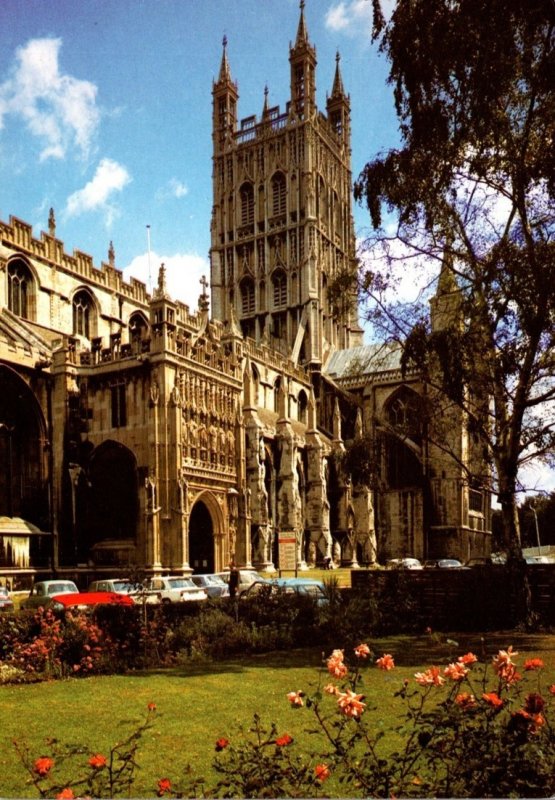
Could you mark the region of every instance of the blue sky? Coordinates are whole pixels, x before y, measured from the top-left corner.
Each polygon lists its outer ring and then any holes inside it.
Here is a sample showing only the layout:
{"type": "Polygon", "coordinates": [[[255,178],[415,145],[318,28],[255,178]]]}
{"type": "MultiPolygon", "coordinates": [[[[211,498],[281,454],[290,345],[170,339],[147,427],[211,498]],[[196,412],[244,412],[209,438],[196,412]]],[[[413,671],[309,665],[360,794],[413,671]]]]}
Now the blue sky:
{"type": "MultiPolygon", "coordinates": [[[[228,58],[239,89],[239,116],[260,115],[267,83],[270,103],[284,108],[289,96],[289,44],[295,37],[299,16],[299,0],[1,0],[0,19],[0,217],[5,221],[13,214],[32,224],[36,235],[47,228],[49,207],[55,208],[58,235],[70,253],[75,247],[93,256],[96,266],[106,260],[110,240],[114,242],[117,268],[148,281],[146,225],[150,225],[152,278],[161,260],[167,264],[170,292],[195,307],[201,274],[208,273],[209,228],[211,207],[211,88],[221,60],[223,34],[228,37],[228,58]]],[[[305,15],[312,44],[316,44],[318,59],[317,88],[319,108],[325,109],[326,92],[331,92],[337,50],[340,54],[344,84],[352,99],[353,175],[357,175],[367,159],[397,142],[397,126],[385,63],[371,43],[371,0],[306,0],[305,15]]],[[[355,208],[356,230],[360,234],[368,223],[363,209],[355,208]]]]}

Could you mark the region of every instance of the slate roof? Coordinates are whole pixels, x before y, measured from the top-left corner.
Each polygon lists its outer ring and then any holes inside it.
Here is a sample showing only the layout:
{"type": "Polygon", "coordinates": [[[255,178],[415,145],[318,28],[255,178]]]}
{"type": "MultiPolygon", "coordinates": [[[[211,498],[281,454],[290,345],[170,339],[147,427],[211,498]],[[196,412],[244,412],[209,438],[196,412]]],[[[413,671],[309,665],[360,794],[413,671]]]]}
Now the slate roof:
{"type": "Polygon", "coordinates": [[[401,346],[395,343],[387,343],[383,344],[373,344],[360,346],[334,352],[324,370],[325,374],[334,380],[338,380],[365,375],[366,376],[400,369],[402,351],[401,346]]]}

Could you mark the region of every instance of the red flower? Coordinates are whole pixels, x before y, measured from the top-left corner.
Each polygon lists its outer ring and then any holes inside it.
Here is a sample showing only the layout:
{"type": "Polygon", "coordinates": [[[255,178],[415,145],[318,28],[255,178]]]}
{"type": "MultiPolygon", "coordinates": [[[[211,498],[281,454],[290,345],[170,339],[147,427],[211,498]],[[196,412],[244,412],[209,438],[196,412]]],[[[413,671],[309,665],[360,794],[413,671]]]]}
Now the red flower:
{"type": "Polygon", "coordinates": [[[100,769],[106,765],[107,761],[105,757],[101,754],[95,754],[89,758],[88,762],[91,767],[95,769],[100,769]]]}
{"type": "Polygon", "coordinates": [[[542,669],[544,666],[544,661],[540,658],[533,658],[525,661],[524,668],[526,671],[530,671],[542,669]]]}
{"type": "Polygon", "coordinates": [[[380,669],[387,671],[393,670],[395,666],[393,656],[390,654],[386,653],[381,657],[376,660],[376,666],[380,669]]]}
{"type": "Polygon", "coordinates": [[[548,690],[551,695],[555,695],[555,684],[552,684],[549,688],[548,690]]]}
{"type": "Polygon", "coordinates": [[[74,800],[75,796],[72,789],[66,786],[61,792],[56,795],[56,800],[74,800]]]}
{"type": "Polygon", "coordinates": [[[54,765],[54,760],[48,757],[40,757],[35,761],[34,766],[34,770],[39,776],[43,777],[48,774],[50,770],[54,765]]]}
{"type": "Polygon", "coordinates": [[[497,693],[493,692],[489,693],[482,693],[482,699],[487,703],[494,708],[499,708],[503,706],[503,700],[499,697],[497,693]]]}
{"type": "Polygon", "coordinates": [[[169,778],[163,778],[159,780],[157,784],[158,788],[157,795],[161,797],[166,793],[171,791],[171,782],[169,778]]]}
{"type": "Polygon", "coordinates": [[[326,780],[330,775],[330,771],[329,767],[325,764],[317,764],[314,771],[315,772],[316,778],[322,782],[326,780]]]}
{"type": "Polygon", "coordinates": [[[157,707],[155,703],[154,702],[150,702],[147,707],[147,708],[149,712],[153,712],[156,711],[157,707]]]}
{"type": "Polygon", "coordinates": [[[280,747],[289,745],[293,742],[293,738],[288,734],[287,733],[279,737],[278,736],[275,740],[275,744],[280,747]]]}
{"type": "Polygon", "coordinates": [[[215,748],[216,752],[219,752],[225,749],[229,744],[229,740],[224,737],[220,737],[216,742],[215,748]]]}

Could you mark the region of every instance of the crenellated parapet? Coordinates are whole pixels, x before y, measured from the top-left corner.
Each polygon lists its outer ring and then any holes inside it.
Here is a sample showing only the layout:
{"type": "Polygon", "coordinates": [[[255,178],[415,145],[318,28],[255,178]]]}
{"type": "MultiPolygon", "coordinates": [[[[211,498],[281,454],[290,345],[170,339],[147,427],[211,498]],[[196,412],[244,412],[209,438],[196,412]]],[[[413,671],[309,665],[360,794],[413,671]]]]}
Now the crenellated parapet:
{"type": "Polygon", "coordinates": [[[99,267],[95,267],[91,256],[77,249],[70,254],[65,251],[63,242],[52,235],[41,231],[40,240],[34,237],[31,225],[11,215],[8,223],[0,221],[0,238],[2,245],[15,250],[50,267],[69,274],[75,277],[80,276],[85,280],[101,287],[118,293],[135,302],[146,303],[149,298],[145,283],[134,278],[129,282],[124,281],[122,271],[105,262],[99,267]]]}

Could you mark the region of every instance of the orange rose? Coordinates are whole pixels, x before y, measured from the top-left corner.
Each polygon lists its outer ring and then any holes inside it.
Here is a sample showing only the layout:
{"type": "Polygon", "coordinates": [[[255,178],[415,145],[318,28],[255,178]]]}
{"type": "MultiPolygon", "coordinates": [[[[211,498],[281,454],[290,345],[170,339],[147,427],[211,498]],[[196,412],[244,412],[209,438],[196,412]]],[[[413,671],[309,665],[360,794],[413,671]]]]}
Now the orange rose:
{"type": "Polygon", "coordinates": [[[346,693],[339,693],[337,703],[343,714],[352,718],[360,717],[364,711],[366,704],[362,702],[363,694],[356,694],[348,689],[346,693]]]}
{"type": "Polygon", "coordinates": [[[50,770],[54,765],[54,760],[48,757],[40,757],[35,761],[34,766],[34,770],[39,776],[43,777],[48,774],[50,770]]]}
{"type": "Polygon", "coordinates": [[[314,771],[315,772],[316,778],[322,782],[328,779],[330,775],[330,771],[329,767],[325,764],[317,764],[314,771]]]}
{"type": "Polygon", "coordinates": [[[89,758],[88,762],[91,767],[95,769],[99,769],[105,766],[107,762],[106,758],[100,754],[95,754],[89,758]]]}
{"type": "Polygon", "coordinates": [[[387,653],[381,657],[376,660],[376,666],[380,669],[386,671],[393,670],[395,666],[393,656],[387,653]]]}

